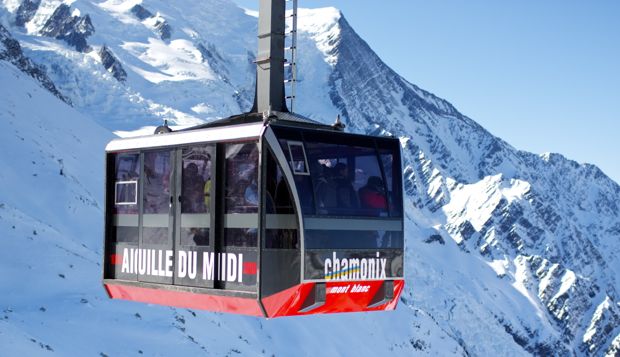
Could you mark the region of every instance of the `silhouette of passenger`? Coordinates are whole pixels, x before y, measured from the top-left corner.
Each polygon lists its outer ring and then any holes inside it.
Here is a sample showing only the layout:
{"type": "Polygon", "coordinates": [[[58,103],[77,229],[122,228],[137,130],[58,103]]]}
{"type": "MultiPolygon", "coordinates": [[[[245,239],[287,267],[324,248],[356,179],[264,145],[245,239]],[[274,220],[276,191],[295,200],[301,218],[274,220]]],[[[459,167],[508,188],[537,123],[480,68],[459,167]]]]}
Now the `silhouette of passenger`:
{"type": "Polygon", "coordinates": [[[334,176],[332,180],[335,186],[336,190],[336,195],[337,203],[339,208],[356,208],[359,206],[356,192],[349,177],[349,171],[347,165],[343,163],[338,163],[334,168],[333,172],[334,176]]]}
{"type": "Polygon", "coordinates": [[[315,191],[317,192],[318,207],[323,209],[326,208],[332,208],[338,206],[337,197],[337,188],[333,178],[332,169],[329,167],[322,165],[320,165],[318,172],[320,172],[319,176],[317,180],[315,191]]]}
{"type": "Polygon", "coordinates": [[[204,212],[204,187],[205,183],[203,178],[199,175],[198,166],[194,163],[190,163],[184,168],[182,183],[182,211],[185,213],[197,213],[204,212]]]}
{"type": "Polygon", "coordinates": [[[385,191],[382,179],[376,176],[370,176],[368,179],[367,184],[359,189],[359,196],[361,204],[363,208],[387,210],[387,202],[384,190],[385,191]]]}
{"type": "Polygon", "coordinates": [[[248,206],[253,207],[258,206],[258,190],[257,183],[255,178],[252,178],[245,188],[244,193],[244,197],[245,205],[248,206]]]}

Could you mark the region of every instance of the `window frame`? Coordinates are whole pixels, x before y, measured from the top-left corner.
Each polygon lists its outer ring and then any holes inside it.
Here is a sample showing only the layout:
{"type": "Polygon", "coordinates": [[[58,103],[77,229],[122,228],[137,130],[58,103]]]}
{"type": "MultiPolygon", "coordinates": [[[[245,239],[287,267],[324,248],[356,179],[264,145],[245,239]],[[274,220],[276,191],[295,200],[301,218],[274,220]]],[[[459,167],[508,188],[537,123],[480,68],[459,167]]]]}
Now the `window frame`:
{"type": "Polygon", "coordinates": [[[114,202],[115,206],[126,206],[137,205],[138,203],[138,180],[130,180],[128,181],[115,181],[115,187],[114,202]],[[120,184],[131,184],[135,185],[134,193],[134,201],[132,202],[126,201],[120,201],[122,202],[117,201],[119,189],[118,191],[118,185],[120,184]]]}
{"type": "Polygon", "coordinates": [[[292,170],[294,175],[302,175],[309,176],[311,175],[305,150],[304,142],[300,141],[295,141],[287,140],[287,144],[290,158],[290,162],[292,170]],[[299,161],[294,159],[293,152],[291,149],[291,146],[300,146],[302,150],[304,161],[305,172],[298,172],[295,167],[294,162],[299,161]]]}

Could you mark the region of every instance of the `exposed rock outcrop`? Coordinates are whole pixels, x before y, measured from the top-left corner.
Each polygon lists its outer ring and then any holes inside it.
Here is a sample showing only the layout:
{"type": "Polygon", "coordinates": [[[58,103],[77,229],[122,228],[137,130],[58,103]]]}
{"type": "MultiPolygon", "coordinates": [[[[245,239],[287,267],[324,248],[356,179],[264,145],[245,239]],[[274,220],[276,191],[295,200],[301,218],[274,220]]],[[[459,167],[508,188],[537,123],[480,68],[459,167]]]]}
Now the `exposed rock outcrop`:
{"type": "Polygon", "coordinates": [[[172,28],[168,22],[159,15],[160,14],[155,15],[150,11],[143,6],[137,3],[130,11],[135,17],[141,21],[149,20],[153,21],[152,25],[154,30],[158,33],[161,39],[165,41],[170,39],[172,32],[172,28]]]}
{"type": "Polygon", "coordinates": [[[24,0],[16,10],[15,23],[18,26],[22,27],[31,20],[34,16],[40,5],[41,0],[24,0]]]}
{"type": "Polygon", "coordinates": [[[127,74],[119,60],[117,59],[108,47],[104,45],[101,48],[98,53],[101,59],[103,65],[119,82],[123,82],[127,79],[127,74]]]}
{"type": "Polygon", "coordinates": [[[41,31],[41,35],[52,37],[63,40],[80,52],[88,52],[92,49],[87,43],[87,38],[94,33],[95,30],[89,15],[81,16],[72,16],[71,9],[67,4],[61,4],[47,21],[41,31]]]}
{"type": "Polygon", "coordinates": [[[0,24],[0,59],[11,63],[24,72],[39,82],[45,88],[57,97],[68,104],[71,104],[70,100],[61,93],[50,79],[45,71],[44,67],[34,63],[24,55],[21,47],[18,41],[14,39],[8,30],[0,24]]]}
{"type": "Polygon", "coordinates": [[[137,4],[130,10],[138,19],[142,21],[152,17],[154,16],[151,12],[141,5],[137,4]]]}

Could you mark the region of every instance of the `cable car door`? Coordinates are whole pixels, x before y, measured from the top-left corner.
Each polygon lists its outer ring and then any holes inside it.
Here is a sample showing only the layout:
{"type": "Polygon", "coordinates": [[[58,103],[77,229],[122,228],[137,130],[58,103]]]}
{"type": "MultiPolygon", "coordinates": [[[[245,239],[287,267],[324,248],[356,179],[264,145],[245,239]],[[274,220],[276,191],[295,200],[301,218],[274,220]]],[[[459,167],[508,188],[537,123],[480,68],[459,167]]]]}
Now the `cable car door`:
{"type": "Polygon", "coordinates": [[[220,144],[218,154],[218,159],[222,164],[219,177],[223,178],[218,186],[223,198],[220,202],[222,207],[218,211],[223,215],[219,221],[222,222],[221,232],[218,236],[218,288],[229,290],[246,291],[256,291],[258,268],[257,264],[258,254],[259,198],[259,161],[260,151],[257,141],[248,142],[220,144]]]}
{"type": "Polygon", "coordinates": [[[214,196],[215,188],[215,144],[199,144],[193,146],[180,149],[176,151],[176,181],[177,201],[175,214],[177,225],[175,232],[175,265],[174,284],[178,285],[213,288],[216,274],[216,255],[214,251],[213,227],[214,225],[212,212],[214,212],[215,204],[214,196]]]}
{"type": "Polygon", "coordinates": [[[172,170],[174,159],[173,155],[174,151],[168,149],[162,150],[146,151],[142,153],[141,168],[142,177],[141,184],[140,227],[140,239],[136,259],[138,266],[138,281],[158,283],[171,284],[174,267],[174,253],[172,236],[173,232],[172,201],[174,190],[172,170]]]}

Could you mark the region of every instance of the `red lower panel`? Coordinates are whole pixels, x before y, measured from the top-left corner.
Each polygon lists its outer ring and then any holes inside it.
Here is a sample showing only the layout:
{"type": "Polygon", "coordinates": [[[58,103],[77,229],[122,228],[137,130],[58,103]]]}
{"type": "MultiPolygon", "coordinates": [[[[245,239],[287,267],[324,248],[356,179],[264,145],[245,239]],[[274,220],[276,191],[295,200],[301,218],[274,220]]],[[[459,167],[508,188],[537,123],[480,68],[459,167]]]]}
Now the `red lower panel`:
{"type": "Polygon", "coordinates": [[[372,302],[375,296],[383,283],[383,281],[337,282],[327,282],[326,286],[325,303],[311,310],[304,312],[300,312],[305,300],[311,292],[315,283],[309,283],[301,284],[278,293],[262,299],[262,302],[269,317],[273,317],[329,313],[375,311],[394,310],[397,304],[404,287],[404,280],[395,280],[394,286],[393,298],[381,305],[373,307],[368,307],[372,302]]]}
{"type": "Polygon", "coordinates": [[[241,314],[246,315],[263,316],[259,304],[255,298],[245,298],[204,294],[160,289],[153,289],[123,285],[104,284],[109,296],[115,299],[121,299],[176,307],[207,310],[211,311],[241,314]]]}
{"type": "MultiPolygon", "coordinates": [[[[393,299],[377,306],[371,307],[373,300],[384,281],[338,282],[325,282],[325,303],[305,312],[300,312],[303,308],[305,302],[316,283],[304,283],[262,299],[267,315],[271,318],[275,317],[332,313],[394,310],[404,287],[404,280],[394,280],[393,299]]],[[[103,284],[111,298],[128,300],[177,307],[256,316],[263,316],[258,301],[253,298],[245,298],[178,291],[162,289],[156,289],[124,285],[103,284]]]]}

